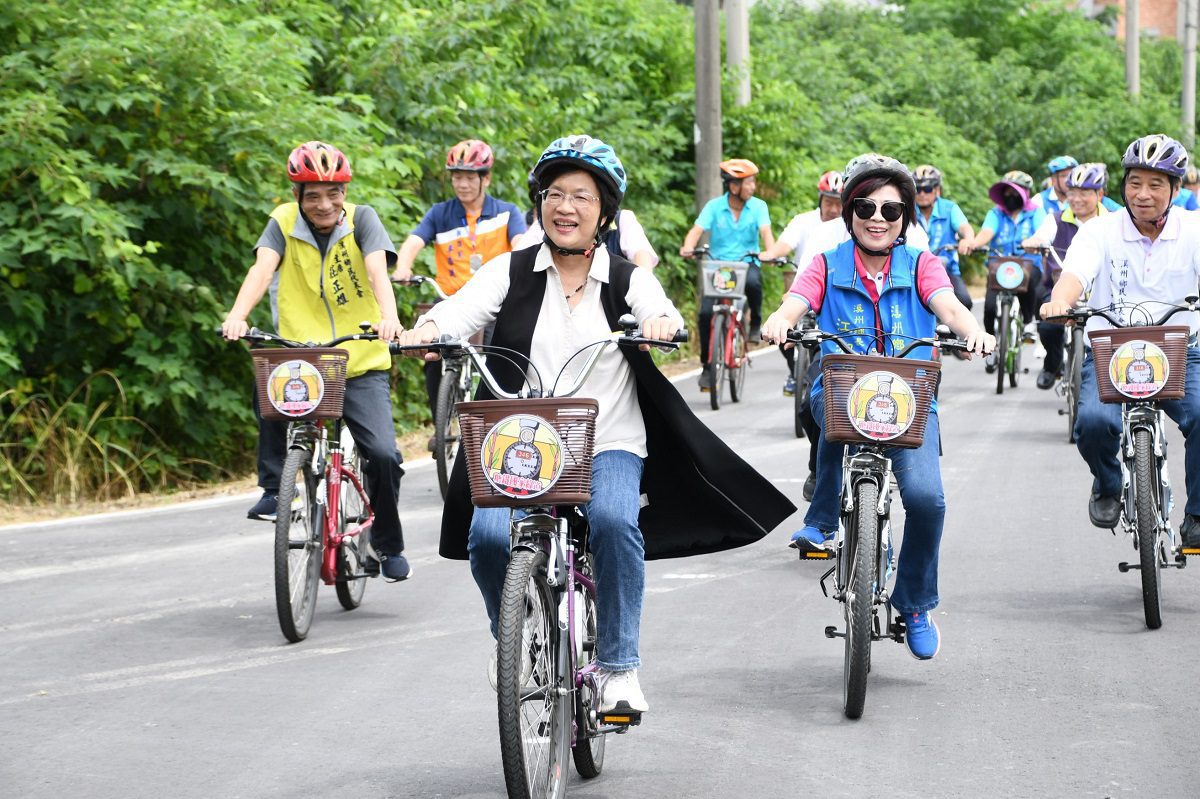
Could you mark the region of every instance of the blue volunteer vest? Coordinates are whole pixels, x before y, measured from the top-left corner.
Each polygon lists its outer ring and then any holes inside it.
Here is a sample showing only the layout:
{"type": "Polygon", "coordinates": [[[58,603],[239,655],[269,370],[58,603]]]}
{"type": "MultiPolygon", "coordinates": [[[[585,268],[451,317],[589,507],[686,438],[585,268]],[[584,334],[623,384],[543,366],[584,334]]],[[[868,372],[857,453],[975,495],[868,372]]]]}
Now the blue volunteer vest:
{"type": "MultiPolygon", "coordinates": [[[[884,353],[889,354],[897,353],[912,342],[903,336],[919,338],[932,337],[936,330],[936,317],[919,297],[916,272],[920,250],[909,246],[896,247],[892,252],[889,272],[878,302],[874,303],[863,285],[855,264],[853,240],[849,240],[822,255],[826,264],[826,285],[825,296],[817,316],[819,328],[829,332],[844,332],[864,327],[882,332],[884,353]]],[[[866,330],[843,341],[858,354],[879,354],[877,335],[866,330]]],[[[812,401],[823,401],[823,384],[819,375],[811,390],[812,401]]],[[[932,347],[918,347],[906,357],[930,359],[932,347]]],[[[823,342],[821,355],[842,352],[834,342],[823,342]]]]}

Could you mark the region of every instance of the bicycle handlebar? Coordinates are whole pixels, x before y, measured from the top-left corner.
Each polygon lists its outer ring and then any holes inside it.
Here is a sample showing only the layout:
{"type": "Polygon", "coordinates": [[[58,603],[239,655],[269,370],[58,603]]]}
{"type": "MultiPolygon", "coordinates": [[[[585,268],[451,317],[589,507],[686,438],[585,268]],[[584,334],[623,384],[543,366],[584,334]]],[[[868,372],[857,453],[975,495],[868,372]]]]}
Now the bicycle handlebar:
{"type": "MultiPolygon", "coordinates": [[[[764,260],[759,257],[760,251],[748,251],[736,260],[763,265],[770,265],[796,268],[796,262],[784,256],[764,260]]],[[[711,249],[707,244],[693,249],[687,257],[698,260],[711,259],[711,249]]]]}
{"type": "MultiPolygon", "coordinates": [[[[598,340],[580,349],[576,355],[590,348],[594,349],[569,391],[558,393],[554,390],[562,374],[561,370],[547,396],[570,397],[577,393],[586,381],[603,353],[612,345],[624,347],[647,345],[656,346],[673,350],[688,340],[687,330],[679,330],[670,341],[646,338],[636,332],[637,323],[631,315],[625,315],[620,320],[623,330],[613,332],[609,338],[598,340]]],[[[542,395],[541,387],[536,391],[511,393],[501,388],[488,368],[484,356],[488,354],[489,346],[477,347],[466,340],[443,335],[433,342],[410,345],[391,344],[389,348],[393,354],[413,353],[431,351],[437,352],[444,357],[469,356],[479,371],[481,378],[495,397],[505,399],[517,399],[542,395]]]]}
{"type": "Polygon", "coordinates": [[[431,285],[434,289],[440,299],[445,300],[450,297],[442,289],[438,283],[433,278],[422,275],[413,274],[409,279],[400,279],[392,278],[391,282],[396,285],[407,287],[418,287],[422,285],[431,285]]]}
{"type": "MultiPolygon", "coordinates": [[[[289,339],[252,327],[240,338],[255,343],[275,343],[286,348],[329,348],[348,341],[365,341],[378,340],[378,335],[370,330],[372,326],[370,322],[364,322],[359,324],[364,332],[339,337],[327,343],[301,342],[289,339]]],[[[223,335],[222,328],[216,328],[215,332],[219,335],[223,335]]]]}
{"type": "MultiPolygon", "coordinates": [[[[1124,322],[1114,317],[1110,312],[1115,310],[1117,306],[1102,309],[1086,308],[1069,309],[1066,315],[1055,316],[1044,318],[1047,322],[1066,321],[1083,322],[1095,316],[1103,317],[1116,328],[1126,328],[1144,326],[1124,322]]],[[[1190,294],[1183,305],[1173,305],[1169,303],[1160,303],[1170,306],[1162,317],[1152,323],[1155,327],[1163,325],[1178,312],[1194,312],[1200,309],[1200,296],[1190,294]]],[[[1132,307],[1139,310],[1142,303],[1138,303],[1132,307]]]]}
{"type": "MultiPolygon", "coordinates": [[[[803,330],[789,330],[787,336],[788,341],[812,348],[825,341],[833,341],[845,354],[856,354],[842,339],[868,331],[873,338],[878,338],[878,333],[875,329],[860,328],[838,333],[830,333],[815,327],[803,330]]],[[[888,334],[885,338],[903,338],[911,341],[903,350],[889,357],[903,358],[918,347],[925,346],[934,346],[950,351],[970,352],[966,341],[954,337],[946,325],[937,325],[935,338],[920,338],[897,334],[888,334]]]]}

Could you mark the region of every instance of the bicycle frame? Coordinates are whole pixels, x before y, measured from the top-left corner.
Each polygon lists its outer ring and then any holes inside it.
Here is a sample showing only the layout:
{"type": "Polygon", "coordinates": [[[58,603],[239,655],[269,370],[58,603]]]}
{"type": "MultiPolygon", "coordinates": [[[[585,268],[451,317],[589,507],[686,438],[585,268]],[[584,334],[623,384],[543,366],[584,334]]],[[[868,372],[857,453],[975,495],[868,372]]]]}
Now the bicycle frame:
{"type": "Polygon", "coordinates": [[[330,441],[326,425],[314,422],[307,422],[289,425],[289,448],[297,444],[312,447],[312,465],[314,474],[319,475],[318,489],[315,504],[321,508],[323,545],[321,577],[326,586],[337,583],[338,572],[336,559],[341,545],[346,538],[358,536],[370,529],[374,521],[374,513],[364,488],[356,475],[345,467],[341,439],[344,423],[337,419],[334,423],[334,439],[330,441]],[[338,513],[330,511],[342,507],[342,478],[348,478],[358,495],[367,516],[367,520],[356,523],[354,528],[343,532],[338,530],[338,513]]]}

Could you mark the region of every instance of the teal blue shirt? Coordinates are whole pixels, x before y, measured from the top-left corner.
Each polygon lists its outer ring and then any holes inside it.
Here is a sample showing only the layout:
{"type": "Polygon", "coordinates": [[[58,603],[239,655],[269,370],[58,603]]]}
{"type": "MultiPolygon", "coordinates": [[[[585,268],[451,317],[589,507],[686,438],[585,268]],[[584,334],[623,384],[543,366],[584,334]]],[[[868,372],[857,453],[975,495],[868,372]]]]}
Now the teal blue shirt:
{"type": "Polygon", "coordinates": [[[762,248],[759,241],[759,228],[770,223],[767,204],[755,196],[748,200],[736,221],[729,205],[729,195],[726,193],[709,201],[703,208],[694,224],[710,232],[710,244],[712,259],[730,261],[740,261],[747,252],[759,252],[762,248]]]}

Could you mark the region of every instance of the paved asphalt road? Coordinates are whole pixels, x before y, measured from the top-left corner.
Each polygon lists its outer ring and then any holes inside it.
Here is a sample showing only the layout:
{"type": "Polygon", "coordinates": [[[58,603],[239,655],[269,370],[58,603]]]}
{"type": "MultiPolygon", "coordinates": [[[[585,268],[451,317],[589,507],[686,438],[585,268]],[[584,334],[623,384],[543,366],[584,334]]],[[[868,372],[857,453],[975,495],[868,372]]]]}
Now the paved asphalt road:
{"type": "MultiPolygon", "coordinates": [[[[997,398],[979,363],[948,362],[943,390],[944,477],[949,507],[942,557],[941,654],[933,662],[916,662],[899,644],[877,643],[864,718],[854,723],[841,716],[842,644],[822,637],[823,626],[840,622],[840,607],[818,591],[819,564],[800,564],[785,544],[799,514],[756,545],[727,553],[649,564],[641,679],[652,707],[643,726],[610,741],[604,775],[569,784],[572,797],[1197,797],[1200,779],[1192,759],[1199,734],[1200,566],[1165,574],[1164,627],[1145,629],[1137,573],[1119,574],[1115,563],[1135,555],[1127,540],[1090,527],[1084,511],[1090,478],[1066,436],[1057,396],[1026,384],[997,398]]],[[[370,583],[363,607],[347,614],[324,588],[310,637],[298,646],[284,643],[276,623],[271,584],[271,526],[244,519],[247,500],[0,531],[0,797],[497,797],[503,794],[494,699],[484,674],[490,644],[481,603],[466,566],[436,556],[439,505],[433,470],[417,467],[403,481],[403,516],[416,577],[405,584],[370,583]]],[[[784,491],[798,498],[807,443],[793,438],[780,356],[767,352],[750,371],[748,401],[712,413],[690,379],[680,384],[700,417],[784,491]]],[[[1173,481],[1182,494],[1182,443],[1172,427],[1173,481]]]]}

